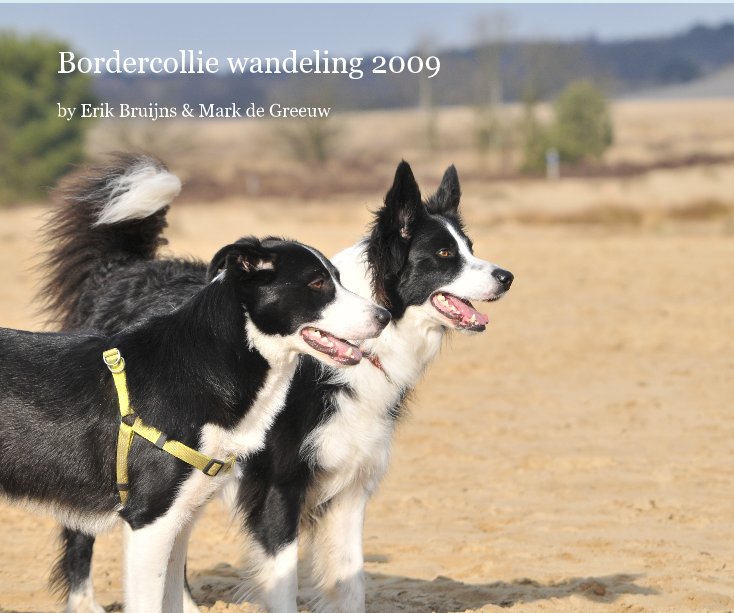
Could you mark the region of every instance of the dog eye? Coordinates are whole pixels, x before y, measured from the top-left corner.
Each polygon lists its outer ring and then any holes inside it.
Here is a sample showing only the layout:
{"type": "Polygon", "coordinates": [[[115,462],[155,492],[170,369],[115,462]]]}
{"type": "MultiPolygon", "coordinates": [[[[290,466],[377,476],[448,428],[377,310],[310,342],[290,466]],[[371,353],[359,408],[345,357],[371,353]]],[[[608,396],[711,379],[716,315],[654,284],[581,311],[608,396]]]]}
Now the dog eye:
{"type": "Polygon", "coordinates": [[[312,289],[317,290],[321,290],[323,289],[325,284],[325,280],[322,278],[318,278],[309,283],[308,286],[312,289]]]}
{"type": "Polygon", "coordinates": [[[451,255],[451,251],[448,249],[444,248],[440,250],[437,253],[438,256],[444,258],[452,256],[451,255]]]}

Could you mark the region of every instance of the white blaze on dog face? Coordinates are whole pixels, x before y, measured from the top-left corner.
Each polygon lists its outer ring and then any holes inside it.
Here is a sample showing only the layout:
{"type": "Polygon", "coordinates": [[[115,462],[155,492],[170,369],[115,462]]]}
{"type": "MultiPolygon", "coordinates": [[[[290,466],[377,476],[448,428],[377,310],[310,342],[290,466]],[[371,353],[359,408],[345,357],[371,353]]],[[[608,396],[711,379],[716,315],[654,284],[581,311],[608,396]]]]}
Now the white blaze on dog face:
{"type": "Polygon", "coordinates": [[[324,256],[315,250],[307,247],[320,261],[329,275],[334,289],[333,298],[321,313],[319,318],[301,328],[300,336],[307,347],[306,352],[323,361],[324,355],[328,356],[333,363],[340,366],[356,364],[361,360],[362,354],[357,344],[363,340],[377,337],[390,320],[389,312],[372,302],[348,290],[340,283],[338,270],[324,256]]]}
{"type": "Polygon", "coordinates": [[[422,306],[425,311],[431,314],[434,319],[461,331],[479,332],[484,330],[489,321],[488,317],[472,306],[471,301],[491,302],[499,299],[506,293],[512,281],[512,275],[490,262],[476,257],[473,253],[469,242],[465,235],[447,220],[441,220],[451,238],[451,244],[439,250],[440,256],[445,248],[448,253],[446,257],[456,257],[460,262],[452,279],[438,288],[422,306]]]}
{"type": "Polygon", "coordinates": [[[375,298],[390,308],[394,317],[399,320],[409,309],[416,314],[423,314],[434,323],[463,330],[482,331],[489,319],[471,306],[470,299],[489,301],[499,298],[511,286],[512,274],[475,257],[469,240],[463,231],[458,209],[461,193],[456,169],[452,166],[447,169],[436,193],[424,201],[409,165],[402,161],[398,166],[393,184],[385,196],[384,206],[376,212],[370,235],[366,242],[366,253],[372,275],[371,284],[375,298]]]}
{"type": "Polygon", "coordinates": [[[270,360],[282,353],[307,353],[328,364],[341,366],[357,364],[362,356],[357,344],[364,340],[378,335],[390,319],[388,312],[370,301],[346,290],[340,283],[336,269],[324,256],[314,249],[298,243],[267,238],[262,244],[260,252],[242,251],[242,244],[233,246],[233,254],[227,254],[227,276],[239,283],[250,322],[248,337],[257,349],[270,360]]]}
{"type": "Polygon", "coordinates": [[[501,268],[494,264],[476,257],[473,253],[465,236],[461,235],[450,223],[444,222],[447,230],[452,236],[462,263],[461,269],[454,280],[440,289],[468,299],[483,301],[492,301],[498,299],[505,293],[506,289],[498,279],[493,274],[501,268]]]}
{"type": "Polygon", "coordinates": [[[508,290],[512,280],[512,275],[490,262],[478,258],[473,254],[471,243],[461,228],[458,219],[436,214],[422,213],[415,223],[405,262],[397,277],[392,290],[393,302],[401,302],[405,309],[422,313],[435,324],[464,331],[483,331],[488,323],[488,317],[474,308],[470,301],[475,300],[491,302],[498,299],[508,290]]]}

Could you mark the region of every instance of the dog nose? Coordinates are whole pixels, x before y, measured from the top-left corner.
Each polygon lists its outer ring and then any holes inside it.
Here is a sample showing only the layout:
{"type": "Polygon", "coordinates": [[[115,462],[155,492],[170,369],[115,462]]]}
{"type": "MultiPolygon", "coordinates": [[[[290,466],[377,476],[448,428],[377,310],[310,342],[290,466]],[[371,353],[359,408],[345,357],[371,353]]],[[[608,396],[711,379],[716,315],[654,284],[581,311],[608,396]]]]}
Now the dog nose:
{"type": "Polygon", "coordinates": [[[514,275],[510,272],[506,270],[502,269],[496,269],[492,272],[492,276],[502,285],[503,290],[508,290],[512,284],[514,279],[514,275]]]}
{"type": "Polygon", "coordinates": [[[391,313],[386,309],[378,306],[375,310],[375,318],[380,325],[384,328],[391,320],[391,313]]]}

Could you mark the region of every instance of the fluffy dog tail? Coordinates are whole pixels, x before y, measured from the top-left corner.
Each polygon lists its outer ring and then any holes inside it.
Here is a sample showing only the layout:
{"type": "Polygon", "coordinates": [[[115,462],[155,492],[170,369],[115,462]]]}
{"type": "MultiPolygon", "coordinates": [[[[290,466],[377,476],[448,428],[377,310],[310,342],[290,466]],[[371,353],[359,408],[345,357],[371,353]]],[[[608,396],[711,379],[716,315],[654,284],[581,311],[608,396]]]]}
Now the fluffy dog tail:
{"type": "Polygon", "coordinates": [[[47,248],[42,261],[43,277],[40,295],[50,318],[66,330],[79,328],[87,317],[84,295],[95,295],[92,290],[114,275],[117,268],[137,261],[153,259],[159,247],[167,242],[160,236],[166,225],[166,213],[169,203],[180,193],[181,181],[170,173],[162,162],[146,155],[115,154],[108,164],[84,169],[63,183],[57,191],[58,204],[51,213],[44,229],[44,237],[47,248]]]}

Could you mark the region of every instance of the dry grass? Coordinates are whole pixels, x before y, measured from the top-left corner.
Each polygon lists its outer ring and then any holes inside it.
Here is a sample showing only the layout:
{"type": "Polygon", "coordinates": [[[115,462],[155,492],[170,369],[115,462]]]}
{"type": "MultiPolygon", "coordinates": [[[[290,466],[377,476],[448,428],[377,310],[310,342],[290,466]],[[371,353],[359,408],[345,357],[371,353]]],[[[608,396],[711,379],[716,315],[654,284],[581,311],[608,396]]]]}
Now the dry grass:
{"type": "MultiPolygon", "coordinates": [[[[333,139],[327,144],[331,154],[322,165],[290,154],[282,141],[284,122],[276,120],[119,122],[98,122],[89,137],[89,152],[94,157],[108,150],[138,148],[160,155],[183,178],[186,185],[180,201],[201,203],[233,198],[246,204],[268,200],[293,203],[331,203],[336,206],[384,193],[390,182],[398,159],[410,160],[422,185],[436,186],[445,167],[454,162],[458,166],[467,197],[464,205],[474,209],[483,223],[513,222],[537,224],[587,224],[634,228],[654,228],[660,225],[707,221],[731,228],[731,187],[734,183],[734,118],[726,101],[617,102],[613,107],[616,141],[606,156],[603,167],[580,169],[550,186],[544,179],[519,177],[506,169],[518,166],[517,151],[505,158],[496,151],[481,156],[474,147],[473,108],[445,108],[438,112],[438,150],[431,152],[426,141],[424,112],[405,110],[334,114],[333,139]]],[[[511,126],[520,120],[521,108],[510,105],[501,110],[504,123],[511,126]]],[[[287,124],[292,132],[301,130],[297,123],[287,124]]],[[[549,109],[540,108],[542,117],[549,109]]]]}
{"type": "MultiPolygon", "coordinates": [[[[481,182],[513,177],[519,165],[518,140],[510,143],[509,151],[480,155],[475,146],[475,110],[464,107],[441,109],[437,114],[437,149],[432,151],[427,140],[425,112],[415,110],[380,111],[363,113],[334,113],[332,121],[334,134],[328,144],[328,158],[323,167],[316,169],[310,156],[294,153],[292,147],[284,147],[283,131],[306,133],[306,129],[297,122],[273,119],[255,120],[214,120],[104,121],[96,124],[89,138],[89,152],[93,157],[108,150],[138,148],[160,155],[192,184],[191,199],[204,195],[282,196],[306,199],[345,193],[371,193],[389,178],[398,159],[403,158],[415,163],[432,180],[437,180],[447,164],[456,163],[465,179],[481,182]]],[[[607,174],[620,175],[640,174],[655,166],[689,166],[731,161],[734,153],[734,116],[727,101],[625,102],[614,103],[613,110],[616,139],[605,158],[607,174]]],[[[516,105],[509,105],[500,110],[500,120],[511,134],[523,111],[516,105]]],[[[586,169],[586,174],[605,174],[593,169],[586,169]]],[[[540,114],[547,115],[547,107],[540,114]]]]}
{"type": "Polygon", "coordinates": [[[511,216],[510,220],[522,223],[546,225],[553,224],[588,225],[599,225],[607,227],[652,227],[669,222],[716,222],[734,218],[734,202],[724,203],[714,200],[693,201],[688,205],[659,210],[647,211],[618,204],[605,204],[569,212],[527,211],[511,216]]]}

